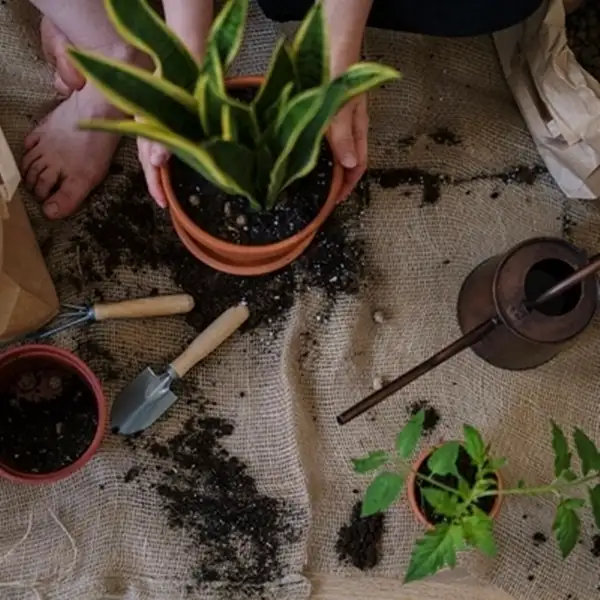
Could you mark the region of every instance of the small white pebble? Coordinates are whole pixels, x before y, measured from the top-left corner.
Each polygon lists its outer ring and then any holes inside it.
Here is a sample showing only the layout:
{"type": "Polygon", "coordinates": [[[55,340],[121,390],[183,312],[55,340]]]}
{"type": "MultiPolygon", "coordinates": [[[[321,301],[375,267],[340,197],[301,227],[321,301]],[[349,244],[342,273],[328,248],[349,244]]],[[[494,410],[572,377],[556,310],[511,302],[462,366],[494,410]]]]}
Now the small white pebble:
{"type": "Polygon", "coordinates": [[[380,377],[374,377],[373,380],[372,386],[375,391],[377,391],[383,388],[384,383],[382,378],[380,377]]]}
{"type": "Polygon", "coordinates": [[[241,214],[236,217],[236,223],[239,227],[243,227],[247,225],[247,218],[245,215],[241,214]]]}
{"type": "Polygon", "coordinates": [[[380,311],[375,311],[372,316],[374,322],[378,324],[382,324],[383,323],[385,319],[383,313],[380,311]]]}
{"type": "Polygon", "coordinates": [[[57,435],[61,435],[63,431],[63,427],[64,427],[62,422],[58,422],[60,423],[56,423],[56,431],[57,435]]]}
{"type": "Polygon", "coordinates": [[[223,209],[224,210],[224,214],[226,217],[230,217],[231,215],[231,206],[230,202],[225,202],[223,209]]]}
{"type": "Polygon", "coordinates": [[[200,196],[196,194],[191,194],[193,195],[190,195],[188,200],[189,200],[190,205],[194,207],[198,207],[200,204],[201,200],[200,196]]]}

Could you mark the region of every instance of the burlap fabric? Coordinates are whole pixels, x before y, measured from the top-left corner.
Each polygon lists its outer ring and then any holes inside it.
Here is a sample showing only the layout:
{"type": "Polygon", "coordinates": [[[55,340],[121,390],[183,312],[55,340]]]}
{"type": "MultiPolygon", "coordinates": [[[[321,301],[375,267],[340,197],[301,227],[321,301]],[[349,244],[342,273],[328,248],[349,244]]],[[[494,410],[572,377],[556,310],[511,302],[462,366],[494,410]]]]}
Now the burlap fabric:
{"type": "MultiPolygon", "coordinates": [[[[225,442],[228,449],[245,460],[263,493],[285,500],[294,510],[293,522],[300,536],[280,550],[283,572],[269,589],[252,591],[289,599],[306,598],[310,592],[309,572],[319,598],[377,597],[491,598],[495,592],[451,580],[404,589],[399,588],[413,539],[420,531],[403,502],[387,516],[380,563],[369,575],[339,562],[334,548],[339,527],[348,520],[356,488],[364,485],[351,471],[348,458],[392,441],[411,401],[428,400],[443,416],[433,440],[458,436],[462,422],[475,423],[511,462],[505,474],[509,483],[521,478],[536,482],[551,471],[548,418],[581,426],[598,438],[596,355],[600,347],[595,323],[572,350],[532,373],[509,373],[496,370],[467,352],[418,382],[365,418],[339,429],[334,415],[370,391],[374,376],[389,378],[414,365],[458,335],[454,305],[462,280],[479,261],[535,234],[569,235],[579,244],[597,252],[599,219],[594,204],[565,200],[546,174],[529,184],[511,182],[505,172],[541,163],[501,76],[490,39],[452,41],[370,31],[366,43],[367,57],[398,66],[405,74],[404,81],[372,94],[371,167],[378,169],[412,166],[463,181],[442,183],[439,202],[423,205],[421,185],[401,185],[390,190],[371,183],[372,204],[364,216],[367,269],[365,292],[358,297],[338,298],[325,325],[316,318],[326,300],[316,293],[302,295],[287,316],[285,332],[274,341],[275,352],[264,353],[269,330],[239,336],[192,374],[191,384],[215,404],[214,413],[235,423],[235,433],[225,442]],[[300,334],[308,330],[320,349],[299,369],[300,334]],[[426,135],[441,127],[452,131],[458,143],[437,143],[426,135]],[[375,327],[370,316],[375,308],[384,311],[386,322],[375,327]]],[[[163,600],[184,597],[191,568],[203,559],[190,551],[185,532],[168,527],[155,494],[123,482],[123,474],[133,464],[152,467],[151,459],[135,453],[120,440],[109,436],[94,461],[82,472],[52,487],[29,488],[0,483],[0,598],[11,600],[40,597],[50,600],[99,599],[163,600]]],[[[507,502],[497,525],[500,553],[495,561],[466,557],[463,566],[474,576],[518,598],[592,598],[599,583],[597,560],[591,553],[591,523],[585,522],[583,542],[564,564],[554,544],[532,545],[533,532],[551,533],[551,501],[522,499],[507,502]]],[[[39,58],[34,13],[25,0],[13,0],[0,4],[0,122],[17,154],[32,117],[41,117],[52,104],[50,72],[39,58]]],[[[109,397],[146,364],[159,365],[179,351],[191,332],[178,320],[110,324],[58,340],[73,349],[84,334],[111,348],[120,377],[106,385],[109,397]]],[[[276,31],[255,9],[238,69],[248,73],[263,69],[276,31]]],[[[64,251],[80,220],[48,226],[30,208],[40,237],[55,240],[48,264],[52,273],[77,272],[76,259],[64,251]]],[[[155,288],[168,292],[174,287],[164,274],[149,269],[136,273],[119,272],[122,287],[105,289],[112,298],[155,288]]],[[[182,401],[155,430],[159,440],[175,433],[193,409],[182,401]]],[[[192,591],[191,597],[217,598],[219,584],[192,591]]],[[[119,156],[127,174],[136,165],[130,148],[119,156]]],[[[82,300],[70,287],[58,288],[65,301],[82,300]]],[[[117,193],[118,175],[103,188],[106,195],[117,193]]]]}

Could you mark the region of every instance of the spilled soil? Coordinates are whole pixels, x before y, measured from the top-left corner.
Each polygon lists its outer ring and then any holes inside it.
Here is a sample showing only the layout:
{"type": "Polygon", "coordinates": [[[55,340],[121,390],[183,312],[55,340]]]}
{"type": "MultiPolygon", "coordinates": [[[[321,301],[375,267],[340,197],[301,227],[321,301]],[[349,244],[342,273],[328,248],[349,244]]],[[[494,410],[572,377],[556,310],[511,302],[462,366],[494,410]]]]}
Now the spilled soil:
{"type": "Polygon", "coordinates": [[[34,372],[24,373],[14,380],[6,383],[0,391],[0,463],[21,473],[47,474],[69,466],[82,456],[89,447],[95,435],[98,422],[97,405],[93,394],[89,387],[76,375],[55,369],[44,368],[34,372]]]}
{"type": "Polygon", "coordinates": [[[380,545],[384,527],[384,514],[378,514],[367,517],[361,518],[362,502],[358,501],[353,507],[350,520],[339,529],[336,545],[336,551],[340,562],[346,562],[363,571],[370,570],[378,564],[380,555],[380,545]]]}
{"type": "Polygon", "coordinates": [[[423,410],[425,415],[423,426],[423,434],[426,435],[432,434],[439,422],[441,417],[437,409],[426,401],[418,401],[410,405],[407,409],[411,417],[423,410]]]}
{"type": "MultiPolygon", "coordinates": [[[[146,450],[156,462],[158,479],[152,487],[158,495],[170,528],[184,533],[195,556],[199,558],[190,575],[189,593],[208,584],[217,584],[224,597],[238,597],[259,598],[266,594],[268,584],[278,582],[286,573],[286,565],[281,550],[298,541],[297,516],[292,508],[280,500],[262,493],[244,462],[226,450],[222,442],[234,433],[233,423],[211,416],[201,407],[195,411],[201,415],[189,419],[178,434],[163,443],[148,437],[128,438],[133,448],[146,450]]],[[[140,477],[132,485],[143,481],[140,477]]]]}
{"type": "MultiPolygon", "coordinates": [[[[196,308],[186,317],[195,330],[201,330],[228,308],[242,301],[248,302],[251,316],[244,328],[252,329],[260,325],[272,325],[293,304],[297,294],[308,288],[320,289],[332,300],[340,294],[354,294],[359,291],[363,273],[363,244],[356,234],[358,220],[367,203],[369,183],[362,181],[354,195],[341,205],[329,219],[305,254],[292,265],[276,273],[258,277],[237,277],[215,271],[193,258],[181,244],[173,230],[166,212],[156,207],[146,192],[143,178],[140,174],[116,194],[97,202],[91,202],[87,210],[81,215],[82,225],[81,233],[70,239],[72,261],[63,261],[70,269],[56,275],[56,283],[61,290],[72,289],[78,294],[85,292],[90,300],[103,300],[107,282],[120,287],[120,269],[125,267],[136,273],[149,270],[165,272],[174,284],[195,298],[196,308]]],[[[140,294],[159,293],[144,287],[144,279],[140,278],[140,294]]]]}

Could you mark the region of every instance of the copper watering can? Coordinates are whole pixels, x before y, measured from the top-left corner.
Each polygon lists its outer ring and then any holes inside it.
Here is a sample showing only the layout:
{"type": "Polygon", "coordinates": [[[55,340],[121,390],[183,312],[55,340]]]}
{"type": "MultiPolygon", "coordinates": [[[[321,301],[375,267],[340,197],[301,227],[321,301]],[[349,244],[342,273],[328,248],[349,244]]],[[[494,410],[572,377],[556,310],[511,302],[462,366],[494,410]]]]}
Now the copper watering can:
{"type": "Polygon", "coordinates": [[[470,348],[481,358],[496,367],[511,370],[524,370],[539,366],[553,358],[586,328],[595,314],[598,303],[598,283],[593,274],[600,270],[600,253],[587,259],[587,254],[570,243],[558,238],[545,237],[526,240],[503,254],[495,256],[479,264],[466,278],[460,291],[457,304],[458,320],[463,336],[436,354],[340,414],[336,419],[340,425],[346,424],[464,350],[470,348]]]}

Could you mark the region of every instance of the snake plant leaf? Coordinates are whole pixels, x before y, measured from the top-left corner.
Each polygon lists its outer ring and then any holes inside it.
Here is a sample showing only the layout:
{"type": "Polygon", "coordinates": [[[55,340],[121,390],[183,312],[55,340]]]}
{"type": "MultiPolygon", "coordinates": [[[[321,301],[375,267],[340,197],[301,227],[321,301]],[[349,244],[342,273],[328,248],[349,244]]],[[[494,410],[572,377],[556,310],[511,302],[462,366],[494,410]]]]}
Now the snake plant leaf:
{"type": "Polygon", "coordinates": [[[325,91],[321,88],[313,88],[299,94],[286,106],[275,125],[273,136],[270,140],[270,148],[276,159],[272,169],[267,193],[266,204],[267,209],[272,208],[276,202],[287,172],[287,161],[303,131],[315,116],[324,100],[325,91]]]}
{"type": "Polygon", "coordinates": [[[265,199],[261,196],[264,194],[264,190],[268,190],[271,173],[274,165],[274,159],[271,152],[266,144],[262,143],[256,148],[256,173],[255,178],[257,193],[257,199],[262,203],[265,199]]]}
{"type": "Polygon", "coordinates": [[[158,75],[173,84],[189,92],[193,93],[201,69],[198,63],[180,40],[150,6],[146,0],[105,0],[106,11],[117,31],[126,42],[151,56],[157,68],[158,75]]]}
{"type": "Polygon", "coordinates": [[[151,123],[159,124],[171,131],[195,141],[202,139],[203,135],[201,124],[197,114],[196,99],[184,90],[141,69],[115,61],[94,53],[81,51],[71,48],[69,54],[86,78],[93,82],[114,106],[131,115],[141,116],[151,123]]]}
{"type": "MultiPolygon", "coordinates": [[[[248,197],[252,191],[252,174],[254,163],[252,152],[234,143],[221,140],[211,140],[203,144],[196,144],[191,142],[183,136],[177,135],[154,124],[133,121],[103,120],[90,120],[79,123],[80,128],[84,129],[108,132],[134,137],[141,137],[160,143],[189,166],[226,193],[242,195],[248,197]]],[[[254,196],[248,200],[255,205],[254,196]]]]}
{"type": "Polygon", "coordinates": [[[236,99],[225,93],[219,92],[207,74],[203,74],[199,80],[195,95],[198,102],[200,117],[204,130],[209,138],[221,135],[222,131],[223,107],[228,105],[233,128],[235,124],[234,139],[250,148],[255,148],[259,141],[260,135],[256,117],[252,106],[236,99]]]}
{"type": "Polygon", "coordinates": [[[220,92],[225,93],[226,89],[224,71],[217,52],[214,47],[208,46],[207,53],[203,67],[202,73],[208,75],[210,81],[212,81],[215,86],[220,92]]]}
{"type": "Polygon", "coordinates": [[[281,189],[287,187],[294,181],[307,175],[317,165],[321,142],[332,119],[346,103],[355,97],[381,84],[399,77],[399,73],[392,68],[374,63],[359,63],[350,67],[344,74],[330,82],[326,90],[322,105],[314,117],[303,130],[289,156],[287,173],[281,189]]]}
{"type": "Polygon", "coordinates": [[[230,106],[227,104],[223,104],[221,107],[221,138],[225,141],[231,141],[237,139],[237,131],[236,124],[232,117],[232,112],[230,106]]]}
{"type": "Polygon", "coordinates": [[[264,82],[260,88],[253,102],[259,123],[262,127],[266,128],[270,122],[270,109],[278,105],[284,90],[289,98],[296,82],[296,76],[294,62],[288,46],[285,40],[281,38],[278,42],[274,50],[269,67],[264,82]]]}
{"type": "Polygon", "coordinates": [[[304,90],[324,85],[329,81],[329,48],[322,2],[318,0],[311,8],[302,22],[297,32],[292,45],[293,54],[300,90],[304,90]]]}
{"type": "Polygon", "coordinates": [[[224,71],[228,70],[238,53],[242,43],[247,18],[248,8],[248,0],[228,0],[214,20],[208,38],[208,47],[212,47],[216,50],[216,54],[224,71]]]}

